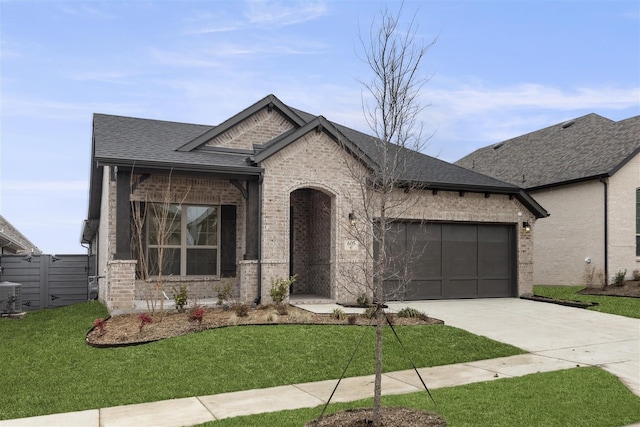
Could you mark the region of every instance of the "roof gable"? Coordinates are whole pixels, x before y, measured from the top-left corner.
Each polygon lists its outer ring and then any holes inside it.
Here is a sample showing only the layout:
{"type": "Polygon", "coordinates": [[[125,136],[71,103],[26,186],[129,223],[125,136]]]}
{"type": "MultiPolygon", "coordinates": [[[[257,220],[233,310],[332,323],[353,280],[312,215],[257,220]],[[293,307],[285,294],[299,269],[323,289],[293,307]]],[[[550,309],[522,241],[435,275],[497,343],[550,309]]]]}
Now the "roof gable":
{"type": "Polygon", "coordinates": [[[528,189],[538,188],[591,179],[604,176],[610,176],[636,154],[640,148],[640,116],[616,122],[593,113],[588,115],[548,127],[544,129],[479,149],[456,162],[455,164],[528,189]]]}
{"type": "MultiPolygon", "coordinates": [[[[292,128],[303,126],[306,122],[290,108],[273,95],[269,95],[217,126],[205,132],[177,149],[177,151],[186,152],[205,146],[230,146],[222,139],[227,134],[226,141],[227,142],[250,131],[254,131],[267,121],[275,119],[269,114],[276,111],[281,119],[279,126],[280,132],[275,131],[267,126],[266,132],[264,132],[265,138],[264,142],[292,128]],[[254,123],[248,123],[249,118],[254,118],[254,123]]],[[[250,142],[241,147],[237,146],[233,148],[250,148],[250,142]]]]}

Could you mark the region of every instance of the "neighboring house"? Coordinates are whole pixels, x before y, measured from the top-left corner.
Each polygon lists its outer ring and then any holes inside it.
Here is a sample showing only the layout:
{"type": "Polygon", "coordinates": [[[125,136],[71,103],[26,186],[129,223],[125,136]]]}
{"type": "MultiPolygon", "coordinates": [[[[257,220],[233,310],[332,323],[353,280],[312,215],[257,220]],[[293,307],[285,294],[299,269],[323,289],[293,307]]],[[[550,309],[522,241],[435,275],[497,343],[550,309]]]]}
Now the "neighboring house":
{"type": "Polygon", "coordinates": [[[19,231],[8,221],[4,217],[0,215],[0,255],[5,254],[42,254],[41,250],[36,246],[19,231]]]}
{"type": "Polygon", "coordinates": [[[601,284],[606,277],[610,281],[615,274],[625,269],[629,278],[633,270],[640,268],[640,122],[640,116],[616,122],[594,113],[480,149],[460,160],[456,164],[523,188],[549,211],[550,217],[535,226],[534,243],[534,284],[570,285],[601,284]]]}
{"type": "MultiPolygon", "coordinates": [[[[89,209],[81,237],[97,260],[100,282],[99,298],[111,310],[129,310],[155,286],[155,277],[139,280],[139,252],[143,251],[152,262],[162,248],[175,259],[164,271],[169,289],[187,284],[189,294],[200,298],[213,297],[212,285],[225,277],[235,277],[234,296],[244,302],[269,302],[270,280],[298,274],[291,291],[291,299],[306,296],[325,301],[354,302],[358,294],[348,276],[371,249],[355,243],[349,231],[360,215],[352,202],[357,201],[359,184],[348,168],[376,167],[370,136],[287,106],[271,94],[216,127],[98,114],[94,114],[89,209]],[[146,221],[143,234],[131,231],[137,212],[147,212],[147,218],[154,215],[148,206],[162,207],[169,189],[172,201],[164,210],[178,219],[166,243],[157,242],[146,221]],[[141,234],[142,250],[131,241],[141,234]]],[[[414,167],[401,177],[408,182],[418,182],[423,189],[407,193],[415,203],[396,222],[410,240],[427,239],[428,244],[421,255],[420,268],[400,299],[499,297],[517,296],[532,291],[532,234],[522,227],[548,215],[523,189],[410,150],[409,157],[414,167]],[[426,228],[415,226],[424,220],[429,221],[426,228]]]]}

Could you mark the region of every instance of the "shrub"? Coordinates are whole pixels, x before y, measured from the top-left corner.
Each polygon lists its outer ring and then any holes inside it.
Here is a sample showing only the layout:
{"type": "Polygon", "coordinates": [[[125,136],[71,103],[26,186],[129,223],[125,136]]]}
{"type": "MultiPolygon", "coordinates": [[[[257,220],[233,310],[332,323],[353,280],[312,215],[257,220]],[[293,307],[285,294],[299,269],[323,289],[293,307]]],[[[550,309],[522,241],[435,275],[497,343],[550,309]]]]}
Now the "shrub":
{"type": "Polygon", "coordinates": [[[275,304],[280,304],[284,301],[288,294],[290,286],[296,281],[297,275],[293,275],[288,279],[271,279],[271,284],[270,295],[272,299],[275,304]]]}
{"type": "Polygon", "coordinates": [[[247,304],[239,303],[241,304],[236,304],[234,307],[235,312],[238,317],[244,317],[248,316],[249,312],[249,307],[247,304]]]}
{"type": "Polygon", "coordinates": [[[189,320],[192,321],[197,321],[200,327],[202,326],[202,322],[204,318],[206,311],[203,307],[199,306],[194,306],[190,311],[189,316],[189,320]]]}
{"type": "Polygon", "coordinates": [[[173,286],[173,295],[175,303],[176,308],[179,313],[183,313],[187,304],[188,299],[187,290],[187,285],[181,285],[179,291],[173,286]]]}
{"type": "Polygon", "coordinates": [[[357,322],[357,316],[354,314],[350,314],[347,319],[348,324],[351,325],[355,325],[357,322]]]}
{"type": "Polygon", "coordinates": [[[369,305],[369,300],[366,294],[367,293],[362,293],[356,300],[357,305],[361,307],[368,307],[369,305]]]}
{"type": "Polygon", "coordinates": [[[343,320],[347,317],[345,311],[340,308],[336,308],[332,311],[331,316],[333,318],[339,320],[343,320]]]}
{"type": "Polygon", "coordinates": [[[621,270],[616,273],[614,277],[613,284],[615,286],[621,286],[624,284],[626,273],[626,268],[625,270],[621,270]]]}
{"type": "Polygon", "coordinates": [[[363,314],[362,313],[363,317],[364,317],[368,319],[372,319],[377,316],[376,315],[377,310],[377,306],[369,306],[369,308],[368,306],[363,314]]]}
{"type": "Polygon", "coordinates": [[[416,309],[411,307],[406,307],[398,311],[397,315],[398,317],[409,318],[416,318],[421,320],[426,321],[428,318],[427,314],[416,309]]]}
{"type": "Polygon", "coordinates": [[[222,278],[220,282],[214,285],[214,290],[217,294],[217,305],[223,305],[223,303],[231,298],[231,291],[234,284],[235,278],[222,278]]]}
{"type": "Polygon", "coordinates": [[[148,313],[142,313],[138,315],[139,329],[139,331],[141,334],[145,325],[153,323],[153,319],[151,317],[148,313]]]}
{"type": "Polygon", "coordinates": [[[104,335],[106,332],[106,323],[105,319],[101,318],[98,318],[93,321],[93,325],[98,332],[100,336],[104,335]]]}
{"type": "Polygon", "coordinates": [[[288,305],[286,304],[276,304],[275,306],[276,310],[279,315],[287,315],[288,313],[288,305]]]}
{"type": "Polygon", "coordinates": [[[632,273],[633,280],[636,281],[640,281],[640,270],[638,269],[634,269],[632,273]]]}

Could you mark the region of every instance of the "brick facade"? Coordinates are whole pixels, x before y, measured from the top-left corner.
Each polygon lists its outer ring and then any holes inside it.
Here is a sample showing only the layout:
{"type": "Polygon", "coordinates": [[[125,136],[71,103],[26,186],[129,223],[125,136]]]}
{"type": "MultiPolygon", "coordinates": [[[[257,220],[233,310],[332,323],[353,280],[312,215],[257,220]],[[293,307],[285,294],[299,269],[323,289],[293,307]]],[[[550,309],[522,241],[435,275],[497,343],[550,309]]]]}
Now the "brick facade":
{"type": "MultiPolygon", "coordinates": [[[[263,303],[271,302],[269,292],[272,279],[287,278],[292,272],[299,275],[292,293],[313,294],[337,301],[353,301],[365,290],[357,285],[371,268],[367,256],[372,250],[372,242],[357,241],[353,234],[367,222],[361,221],[353,228],[348,220],[351,212],[361,219],[365,218],[359,175],[364,167],[323,131],[313,130],[266,158],[260,165],[264,170],[261,198],[261,219],[260,260],[244,260],[245,250],[246,202],[241,191],[229,181],[179,176],[153,176],[142,179],[134,173],[134,180],[139,182],[130,196],[131,200],[150,202],[164,200],[169,184],[173,203],[210,205],[233,205],[237,206],[236,237],[237,278],[233,296],[244,302],[252,302],[259,294],[263,303]]],[[[403,210],[395,213],[397,218],[412,220],[513,224],[517,230],[518,295],[532,291],[533,258],[533,238],[519,226],[524,221],[534,224],[535,218],[517,199],[506,195],[448,192],[417,191],[399,192],[396,197],[406,200],[403,210]]],[[[115,183],[109,179],[109,168],[105,167],[102,221],[100,225],[100,234],[108,236],[108,243],[101,242],[100,265],[108,270],[106,287],[101,290],[100,298],[110,310],[129,306],[134,299],[143,299],[154,285],[153,281],[133,280],[131,270],[136,265],[113,261],[115,234],[115,183]]],[[[255,144],[261,144],[293,128],[290,122],[274,110],[265,108],[219,135],[209,143],[223,147],[249,149],[255,144]]],[[[213,288],[216,277],[178,278],[167,279],[165,290],[187,284],[190,294],[201,298],[216,297],[213,288]]]]}
{"type": "MultiPolygon", "coordinates": [[[[552,215],[538,225],[534,238],[536,250],[535,256],[534,283],[552,285],[586,285],[585,272],[587,268],[593,268],[598,273],[604,273],[605,263],[605,184],[597,179],[571,184],[530,192],[552,215]]],[[[606,179],[607,203],[607,247],[609,283],[617,272],[626,270],[629,279],[634,269],[640,269],[640,257],[636,257],[636,189],[640,187],[640,155],[636,155],[612,176],[606,179]]]]}

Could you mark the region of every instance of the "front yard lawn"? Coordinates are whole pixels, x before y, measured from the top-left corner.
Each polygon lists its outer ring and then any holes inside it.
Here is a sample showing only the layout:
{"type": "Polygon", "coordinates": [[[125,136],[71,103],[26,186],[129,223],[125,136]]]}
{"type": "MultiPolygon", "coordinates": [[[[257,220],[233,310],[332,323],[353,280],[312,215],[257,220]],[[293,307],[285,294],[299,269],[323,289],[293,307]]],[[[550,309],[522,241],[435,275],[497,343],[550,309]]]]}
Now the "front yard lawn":
{"type": "MultiPolygon", "coordinates": [[[[348,377],[374,374],[374,328],[342,325],[332,326],[297,325],[239,326],[211,330],[134,347],[100,349],[87,346],[83,340],[94,319],[108,315],[105,308],[96,301],[65,307],[28,313],[24,319],[0,319],[0,419],[8,419],[218,393],[338,378],[363,332],[368,331],[364,342],[347,373],[348,377]]],[[[411,357],[419,368],[520,354],[523,350],[444,325],[395,327],[411,357]]],[[[411,369],[410,364],[391,334],[385,334],[385,371],[411,369]]]]}
{"type": "Polygon", "coordinates": [[[599,304],[588,308],[590,310],[619,315],[634,318],[640,318],[640,298],[579,294],[578,292],[585,288],[582,286],[551,286],[535,285],[533,294],[563,300],[573,300],[591,302],[596,302],[599,304]]]}
{"type": "MultiPolygon", "coordinates": [[[[486,427],[536,426],[599,427],[618,427],[640,422],[640,400],[614,376],[601,369],[590,367],[536,374],[481,383],[475,383],[462,386],[431,390],[438,406],[434,406],[425,392],[383,397],[383,405],[411,407],[438,413],[445,418],[449,427],[463,426],[486,427]]],[[[233,418],[202,424],[207,427],[260,427],[264,426],[299,427],[319,416],[323,407],[312,408],[233,418]]],[[[326,413],[333,413],[347,408],[372,407],[372,399],[362,401],[330,405],[326,413]]]]}

